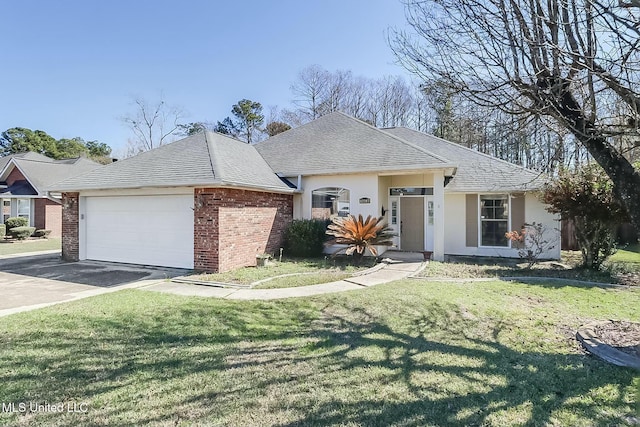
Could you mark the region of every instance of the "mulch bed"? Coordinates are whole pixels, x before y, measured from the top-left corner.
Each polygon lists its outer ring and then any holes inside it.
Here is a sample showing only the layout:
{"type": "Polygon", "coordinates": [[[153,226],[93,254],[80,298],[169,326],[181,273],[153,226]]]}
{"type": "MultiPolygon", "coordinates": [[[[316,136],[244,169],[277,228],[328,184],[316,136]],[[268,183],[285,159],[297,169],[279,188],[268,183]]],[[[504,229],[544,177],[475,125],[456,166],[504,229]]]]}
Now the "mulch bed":
{"type": "Polygon", "coordinates": [[[594,331],[598,336],[601,341],[621,351],[636,357],[640,360],[640,323],[636,323],[624,321],[611,321],[604,322],[594,327],[594,331]]]}

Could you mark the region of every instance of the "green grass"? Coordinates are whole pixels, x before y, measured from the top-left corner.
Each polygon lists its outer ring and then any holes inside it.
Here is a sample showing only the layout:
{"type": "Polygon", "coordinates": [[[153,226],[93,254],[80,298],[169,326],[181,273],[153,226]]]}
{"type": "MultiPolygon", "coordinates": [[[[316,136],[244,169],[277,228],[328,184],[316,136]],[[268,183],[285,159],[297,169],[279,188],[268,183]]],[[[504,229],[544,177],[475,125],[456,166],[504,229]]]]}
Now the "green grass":
{"type": "Polygon", "coordinates": [[[640,244],[633,245],[619,248],[617,252],[609,258],[609,262],[613,263],[617,263],[634,264],[640,269],[640,244]]]}
{"type": "Polygon", "coordinates": [[[282,275],[305,273],[317,273],[314,277],[296,276],[276,279],[257,286],[259,288],[276,288],[302,286],[343,279],[358,271],[375,266],[375,258],[366,258],[358,268],[350,264],[348,259],[344,257],[331,258],[331,257],[314,259],[285,259],[281,262],[271,260],[266,267],[246,267],[223,273],[190,275],[189,279],[227,283],[251,284],[257,281],[282,275]]]}
{"type": "Polygon", "coordinates": [[[271,280],[255,285],[252,289],[269,289],[284,288],[306,286],[342,280],[352,277],[352,273],[339,270],[320,270],[320,271],[307,274],[297,274],[293,276],[276,277],[271,280]]]}
{"type": "Polygon", "coordinates": [[[553,285],[528,285],[497,281],[474,283],[432,283],[416,280],[407,280],[373,288],[309,298],[264,302],[236,301],[175,296],[138,290],[127,290],[0,319],[0,402],[71,402],[88,404],[86,413],[0,414],[0,425],[30,426],[123,425],[184,426],[214,425],[261,426],[333,425],[402,426],[478,425],[493,426],[541,425],[602,426],[631,424],[636,413],[636,384],[640,384],[637,372],[605,363],[582,352],[574,339],[575,329],[589,320],[615,318],[640,322],[640,291],[553,285]]]}
{"type": "Polygon", "coordinates": [[[421,277],[436,278],[455,278],[460,279],[514,277],[528,276],[569,279],[607,283],[616,283],[640,286],[640,245],[619,250],[605,262],[600,271],[595,271],[579,268],[581,261],[581,255],[579,251],[563,251],[561,262],[540,262],[531,269],[527,269],[525,263],[513,259],[460,257],[454,258],[449,262],[430,262],[420,274],[421,277]]]}
{"type": "Polygon", "coordinates": [[[0,240],[0,255],[6,255],[30,252],[49,250],[61,249],[61,240],[58,238],[50,238],[46,239],[38,239],[22,241],[12,240],[0,240]]]}

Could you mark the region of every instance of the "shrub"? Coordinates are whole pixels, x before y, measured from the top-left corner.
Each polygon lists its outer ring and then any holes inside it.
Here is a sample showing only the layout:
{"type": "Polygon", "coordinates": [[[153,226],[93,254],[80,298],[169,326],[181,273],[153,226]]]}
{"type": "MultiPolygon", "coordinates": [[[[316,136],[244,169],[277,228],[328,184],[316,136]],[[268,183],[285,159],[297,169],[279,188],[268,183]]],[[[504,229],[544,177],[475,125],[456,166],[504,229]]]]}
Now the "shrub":
{"type": "Polygon", "coordinates": [[[357,219],[351,214],[346,217],[335,217],[332,221],[328,228],[327,234],[334,236],[330,243],[335,244],[347,244],[346,255],[353,255],[355,264],[358,266],[367,248],[375,257],[377,254],[376,245],[389,246],[393,244],[392,241],[393,234],[392,229],[384,222],[384,217],[375,218],[370,215],[365,219],[360,214],[357,219]]]}
{"type": "Polygon", "coordinates": [[[5,224],[0,224],[0,238],[3,238],[6,234],[6,228],[5,224]]]}
{"type": "Polygon", "coordinates": [[[322,255],[325,241],[327,237],[325,233],[326,231],[327,221],[319,220],[294,220],[289,226],[285,232],[284,245],[287,255],[297,257],[318,257],[322,255]]]}
{"type": "Polygon", "coordinates": [[[618,224],[629,220],[628,215],[624,207],[615,196],[612,182],[598,165],[593,164],[581,167],[571,171],[563,171],[553,182],[546,184],[541,197],[542,201],[548,205],[547,210],[552,213],[561,214],[562,218],[572,219],[574,223],[578,245],[582,253],[583,267],[598,270],[604,261],[615,252],[615,230],[618,224]]]}
{"type": "Polygon", "coordinates": [[[32,227],[21,226],[17,227],[14,227],[9,230],[9,234],[13,237],[19,240],[23,240],[27,238],[33,234],[35,230],[35,227],[32,227]]]}
{"type": "Polygon", "coordinates": [[[34,233],[34,237],[44,238],[48,236],[51,232],[51,230],[40,229],[36,229],[34,233]]]}
{"type": "Polygon", "coordinates": [[[16,227],[26,227],[30,224],[28,224],[28,219],[23,217],[10,217],[5,221],[6,229],[9,230],[16,227]]]}
{"type": "Polygon", "coordinates": [[[557,242],[548,239],[545,235],[547,231],[547,227],[540,223],[534,222],[530,224],[525,224],[521,231],[512,231],[505,234],[507,239],[511,240],[514,246],[518,248],[518,253],[521,258],[527,261],[527,268],[531,268],[539,261],[539,257],[545,252],[550,251],[556,247],[557,242]]]}

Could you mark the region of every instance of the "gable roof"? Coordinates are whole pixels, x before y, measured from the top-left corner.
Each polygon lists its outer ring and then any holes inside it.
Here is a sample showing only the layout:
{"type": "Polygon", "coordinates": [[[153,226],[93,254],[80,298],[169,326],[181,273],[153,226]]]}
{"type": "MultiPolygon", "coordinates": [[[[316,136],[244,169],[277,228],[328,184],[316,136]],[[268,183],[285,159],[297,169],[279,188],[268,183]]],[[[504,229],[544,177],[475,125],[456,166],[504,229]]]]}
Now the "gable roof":
{"type": "Polygon", "coordinates": [[[52,162],[55,160],[48,157],[38,153],[32,152],[25,152],[19,153],[10,154],[6,156],[0,157],[0,174],[1,174],[11,159],[18,159],[18,158],[30,160],[34,160],[46,162],[52,162]]]}
{"type": "Polygon", "coordinates": [[[415,144],[437,155],[451,159],[456,159],[458,166],[455,176],[444,189],[449,192],[467,192],[524,191],[537,189],[541,187],[545,180],[544,175],[539,172],[533,171],[525,168],[479,152],[440,138],[407,128],[389,128],[384,131],[415,144]]]}
{"type": "Polygon", "coordinates": [[[454,168],[453,163],[417,145],[380,130],[364,122],[340,112],[333,112],[299,127],[281,133],[255,145],[258,151],[276,173],[282,176],[313,175],[344,173],[372,172],[437,168],[454,168]]]}
{"type": "Polygon", "coordinates": [[[56,160],[35,152],[27,152],[14,154],[0,158],[0,180],[4,180],[16,166],[28,182],[26,186],[21,182],[17,182],[9,188],[5,188],[3,192],[6,195],[38,195],[45,196],[47,187],[53,183],[80,174],[90,171],[100,166],[100,164],[86,158],[81,157],[77,158],[56,160]]]}
{"type": "Polygon", "coordinates": [[[49,191],[68,191],[157,187],[200,186],[232,186],[284,192],[293,191],[276,176],[253,146],[218,133],[206,131],[114,163],[109,164],[84,174],[57,183],[50,187],[49,191]]]}

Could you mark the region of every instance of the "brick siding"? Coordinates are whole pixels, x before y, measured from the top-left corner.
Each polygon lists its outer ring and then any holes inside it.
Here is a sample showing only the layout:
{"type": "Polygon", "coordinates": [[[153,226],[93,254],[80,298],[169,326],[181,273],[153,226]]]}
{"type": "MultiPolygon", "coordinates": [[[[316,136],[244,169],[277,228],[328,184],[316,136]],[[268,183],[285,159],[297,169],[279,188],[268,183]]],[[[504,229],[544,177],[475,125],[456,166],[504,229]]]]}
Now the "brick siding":
{"type": "Polygon", "coordinates": [[[12,185],[17,181],[25,181],[26,179],[24,176],[17,167],[14,167],[13,169],[8,176],[6,180],[7,187],[12,185]]]}
{"type": "Polygon", "coordinates": [[[293,196],[280,194],[235,189],[213,188],[199,188],[194,191],[194,268],[199,271],[222,272],[241,267],[256,265],[256,255],[265,253],[276,254],[281,246],[284,232],[293,217],[293,196]]]}
{"type": "Polygon", "coordinates": [[[67,261],[79,261],[79,193],[62,193],[62,204],[63,208],[62,213],[62,258],[67,261]]]}
{"type": "Polygon", "coordinates": [[[50,237],[60,237],[62,233],[62,205],[49,199],[34,199],[34,226],[38,229],[42,229],[51,230],[50,237]]]}

